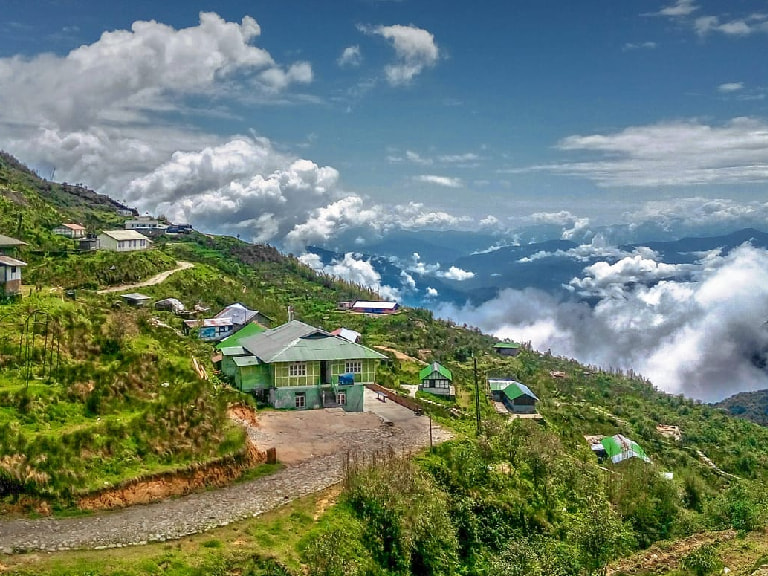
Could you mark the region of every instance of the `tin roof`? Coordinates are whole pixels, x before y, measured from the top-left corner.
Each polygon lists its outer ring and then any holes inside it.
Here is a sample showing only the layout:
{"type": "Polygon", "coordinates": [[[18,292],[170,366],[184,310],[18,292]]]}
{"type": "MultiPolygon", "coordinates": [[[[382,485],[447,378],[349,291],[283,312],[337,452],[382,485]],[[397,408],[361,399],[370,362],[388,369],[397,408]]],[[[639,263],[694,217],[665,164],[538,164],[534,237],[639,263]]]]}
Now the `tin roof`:
{"type": "Polygon", "coordinates": [[[352,308],[375,309],[394,309],[399,306],[396,302],[386,301],[357,301],[353,304],[352,308]]]}
{"type": "Polygon", "coordinates": [[[78,224],[72,223],[62,223],[61,226],[69,229],[75,231],[84,231],[87,229],[86,228],[78,224]]]}
{"type": "Polygon", "coordinates": [[[26,243],[11,237],[0,234],[0,247],[12,247],[28,245],[26,243]]]}
{"type": "Polygon", "coordinates": [[[295,320],[240,341],[242,347],[265,363],[306,361],[317,360],[338,360],[371,358],[376,359],[385,359],[384,355],[358,344],[353,343],[324,331],[295,320]]]}
{"type": "Polygon", "coordinates": [[[227,347],[223,347],[219,349],[223,356],[244,356],[250,354],[241,346],[229,346],[227,347]]]}
{"type": "Polygon", "coordinates": [[[240,367],[258,365],[262,363],[258,357],[254,356],[236,356],[232,358],[236,366],[240,367]]]}
{"type": "Polygon", "coordinates": [[[526,386],[518,382],[513,382],[503,389],[503,393],[509,400],[513,400],[521,396],[526,395],[538,401],[538,397],[526,386]]]}
{"type": "Polygon", "coordinates": [[[130,294],[125,294],[121,296],[123,298],[127,300],[142,301],[150,300],[152,298],[151,297],[138,293],[128,293],[130,294]]]}
{"type": "Polygon", "coordinates": [[[233,347],[235,346],[240,347],[240,342],[241,340],[265,331],[267,329],[256,323],[249,323],[238,331],[219,342],[217,346],[218,349],[222,350],[227,347],[233,347]]]}
{"type": "Polygon", "coordinates": [[[429,377],[435,372],[437,372],[445,378],[452,381],[452,375],[451,371],[444,367],[440,363],[434,362],[426,367],[422,369],[419,373],[419,379],[423,380],[429,377]]]}
{"type": "Polygon", "coordinates": [[[514,380],[507,378],[489,378],[488,381],[489,386],[492,391],[499,391],[504,390],[508,385],[518,382],[514,380]]]}
{"type": "Polygon", "coordinates": [[[522,346],[518,343],[513,343],[515,342],[510,343],[506,342],[498,342],[492,346],[494,347],[492,348],[513,349],[517,349],[521,347],[522,346]]]}
{"type": "Polygon", "coordinates": [[[9,266],[24,266],[28,265],[24,262],[11,257],[0,254],[0,265],[9,266]]]}
{"type": "Polygon", "coordinates": [[[141,239],[149,241],[149,239],[135,230],[106,230],[101,233],[117,241],[137,240],[141,240],[141,239]]]}

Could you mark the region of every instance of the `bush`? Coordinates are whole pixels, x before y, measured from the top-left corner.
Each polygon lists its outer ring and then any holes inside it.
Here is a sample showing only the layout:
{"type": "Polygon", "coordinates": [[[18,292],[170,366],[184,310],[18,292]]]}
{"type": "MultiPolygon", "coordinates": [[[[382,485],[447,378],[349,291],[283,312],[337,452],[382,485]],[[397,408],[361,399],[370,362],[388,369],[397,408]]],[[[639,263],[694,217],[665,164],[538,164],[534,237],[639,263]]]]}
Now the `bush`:
{"type": "Polygon", "coordinates": [[[691,572],[696,576],[705,576],[715,573],[722,569],[723,565],[718,556],[715,546],[710,544],[702,546],[689,554],[682,560],[682,566],[691,572]]]}

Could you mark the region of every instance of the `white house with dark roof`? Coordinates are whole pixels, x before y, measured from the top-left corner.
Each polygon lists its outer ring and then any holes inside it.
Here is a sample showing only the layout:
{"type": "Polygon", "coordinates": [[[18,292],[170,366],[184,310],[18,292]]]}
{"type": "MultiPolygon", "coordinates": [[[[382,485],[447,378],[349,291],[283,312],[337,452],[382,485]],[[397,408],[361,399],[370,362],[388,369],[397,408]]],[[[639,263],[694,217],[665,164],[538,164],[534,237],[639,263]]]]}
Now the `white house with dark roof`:
{"type": "Polygon", "coordinates": [[[141,250],[147,249],[151,241],[145,236],[133,230],[107,230],[98,235],[98,245],[100,249],[122,252],[141,250]]]}
{"type": "Polygon", "coordinates": [[[21,292],[21,272],[26,263],[13,257],[9,256],[6,252],[21,246],[25,246],[26,243],[11,237],[5,236],[0,234],[0,297],[13,296],[18,296],[21,292]]]}

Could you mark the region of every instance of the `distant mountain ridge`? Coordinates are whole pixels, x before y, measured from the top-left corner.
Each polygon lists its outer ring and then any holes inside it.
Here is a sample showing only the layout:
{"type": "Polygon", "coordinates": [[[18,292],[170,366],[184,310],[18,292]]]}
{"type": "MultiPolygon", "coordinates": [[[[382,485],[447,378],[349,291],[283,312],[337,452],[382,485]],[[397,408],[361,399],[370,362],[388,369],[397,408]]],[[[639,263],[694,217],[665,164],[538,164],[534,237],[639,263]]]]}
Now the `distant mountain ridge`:
{"type": "Polygon", "coordinates": [[[724,410],[734,416],[749,420],[764,426],[768,426],[768,390],[760,390],[751,392],[742,392],[716,403],[715,406],[724,410]]]}

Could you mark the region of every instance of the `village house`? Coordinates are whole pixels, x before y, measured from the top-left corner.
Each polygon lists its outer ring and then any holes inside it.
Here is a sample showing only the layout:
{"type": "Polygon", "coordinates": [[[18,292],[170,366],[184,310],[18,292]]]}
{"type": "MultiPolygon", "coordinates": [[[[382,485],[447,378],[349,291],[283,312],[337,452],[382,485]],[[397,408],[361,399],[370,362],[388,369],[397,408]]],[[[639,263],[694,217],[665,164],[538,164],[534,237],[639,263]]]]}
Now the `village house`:
{"type": "Polygon", "coordinates": [[[419,373],[420,384],[418,389],[427,392],[434,394],[453,398],[455,395],[455,389],[452,385],[452,372],[437,362],[434,362],[422,369],[419,373]]]}
{"type": "Polygon", "coordinates": [[[98,245],[100,249],[122,252],[144,250],[149,248],[150,240],[138,232],[131,230],[111,230],[105,231],[98,235],[98,245]]]}
{"type": "Polygon", "coordinates": [[[238,389],[262,397],[276,408],[311,409],[327,407],[341,407],[346,411],[363,411],[364,385],[375,383],[376,367],[387,356],[296,320],[240,340],[240,345],[247,355],[241,355],[239,350],[232,350],[232,361],[236,365],[235,384],[238,389]]]}
{"type": "Polygon", "coordinates": [[[158,301],[154,304],[155,310],[172,312],[177,315],[184,313],[186,309],[183,303],[177,299],[172,297],[170,297],[158,301]]]}
{"type": "Polygon", "coordinates": [[[213,318],[198,320],[184,320],[184,332],[189,335],[194,329],[198,329],[197,335],[199,339],[206,341],[213,342],[219,341],[231,335],[235,332],[235,324],[231,317],[217,317],[213,318]]]}
{"type": "Polygon", "coordinates": [[[219,342],[216,346],[218,352],[212,359],[213,364],[226,376],[234,379],[238,368],[234,362],[235,357],[250,355],[240,344],[241,340],[265,331],[266,329],[256,322],[252,322],[243,327],[239,330],[219,342]]]}
{"type": "Polygon", "coordinates": [[[222,318],[226,317],[231,318],[236,330],[243,326],[254,321],[268,328],[275,322],[272,318],[256,310],[251,310],[246,306],[240,303],[234,303],[221,310],[214,318],[222,318]]]}
{"type": "Polygon", "coordinates": [[[53,233],[59,235],[67,237],[73,239],[80,239],[86,237],[86,228],[78,224],[72,223],[65,223],[53,229],[53,233]]]}
{"type": "Polygon", "coordinates": [[[0,235],[0,298],[13,297],[20,295],[21,291],[21,272],[26,263],[11,256],[8,253],[20,246],[25,246],[26,243],[11,237],[0,235]]]}
{"type": "Polygon", "coordinates": [[[492,396],[495,401],[503,403],[507,410],[516,414],[532,414],[536,413],[535,404],[539,399],[528,387],[521,383],[510,379],[489,379],[488,382],[492,396]]]}
{"type": "Polygon", "coordinates": [[[497,342],[493,347],[496,353],[502,356],[512,357],[516,356],[520,353],[521,349],[521,345],[517,343],[511,342],[497,342]]]}
{"type": "Polygon", "coordinates": [[[136,307],[142,307],[149,303],[152,298],[148,296],[140,293],[131,293],[127,294],[123,294],[121,297],[128,305],[136,307]]]}
{"type": "Polygon", "coordinates": [[[144,215],[133,219],[125,220],[124,226],[126,230],[133,230],[141,232],[153,231],[165,228],[165,225],[160,223],[157,219],[155,219],[148,215],[144,215]]]}
{"type": "Polygon", "coordinates": [[[394,313],[399,309],[399,305],[397,302],[387,301],[355,301],[349,309],[354,312],[380,315],[385,314],[390,314],[394,313]]]}

